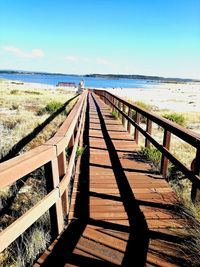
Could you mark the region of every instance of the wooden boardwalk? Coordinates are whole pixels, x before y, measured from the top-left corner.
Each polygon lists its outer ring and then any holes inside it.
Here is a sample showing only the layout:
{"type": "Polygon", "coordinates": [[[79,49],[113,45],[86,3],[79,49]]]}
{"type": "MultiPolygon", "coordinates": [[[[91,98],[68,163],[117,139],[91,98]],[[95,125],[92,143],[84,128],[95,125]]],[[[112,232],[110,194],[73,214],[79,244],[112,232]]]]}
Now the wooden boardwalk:
{"type": "Polygon", "coordinates": [[[34,266],[132,266],[182,266],[179,261],[182,255],[177,247],[180,242],[180,237],[182,222],[175,209],[177,199],[166,181],[152,170],[150,164],[142,160],[137,153],[138,147],[133,139],[122,126],[120,122],[110,115],[110,110],[95,94],[89,94],[86,116],[86,125],[83,140],[86,149],[82,157],[76,173],[69,216],[69,225],[63,233],[41,257],[34,266]]]}

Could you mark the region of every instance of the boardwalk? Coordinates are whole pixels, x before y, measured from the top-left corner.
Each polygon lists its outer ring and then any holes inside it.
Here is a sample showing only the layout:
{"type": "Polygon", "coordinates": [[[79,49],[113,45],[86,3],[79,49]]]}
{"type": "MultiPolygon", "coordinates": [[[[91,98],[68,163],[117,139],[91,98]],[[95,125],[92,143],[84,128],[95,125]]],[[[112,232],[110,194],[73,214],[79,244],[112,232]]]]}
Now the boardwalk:
{"type": "Polygon", "coordinates": [[[166,181],[152,170],[151,166],[140,158],[137,153],[138,147],[119,121],[110,115],[110,109],[95,94],[89,94],[86,116],[86,122],[83,141],[86,148],[76,172],[69,216],[69,224],[64,232],[39,259],[35,266],[108,266],[182,266],[179,261],[182,256],[176,245],[181,242],[181,237],[177,234],[182,227],[182,221],[177,214],[175,207],[178,200],[166,181]]]}

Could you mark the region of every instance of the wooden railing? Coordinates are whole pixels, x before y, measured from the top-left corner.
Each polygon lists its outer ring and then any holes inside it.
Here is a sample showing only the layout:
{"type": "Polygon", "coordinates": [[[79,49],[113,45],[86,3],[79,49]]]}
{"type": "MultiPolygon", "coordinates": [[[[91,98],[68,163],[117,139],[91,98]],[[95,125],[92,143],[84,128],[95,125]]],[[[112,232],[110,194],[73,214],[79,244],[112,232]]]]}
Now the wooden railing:
{"type": "Polygon", "coordinates": [[[136,105],[130,103],[106,91],[100,90],[93,90],[106,104],[110,105],[113,111],[117,112],[119,117],[121,117],[123,124],[127,129],[130,132],[131,125],[134,126],[134,138],[137,144],[138,142],[138,137],[140,132],[145,138],[145,146],[148,147],[152,144],[162,153],[161,164],[161,170],[162,176],[166,178],[168,171],[168,162],[171,161],[185,176],[187,178],[192,182],[191,197],[193,201],[200,200],[198,194],[199,196],[200,183],[200,179],[199,175],[200,169],[200,135],[185,128],[164,118],[146,110],[136,105]],[[192,146],[196,149],[196,155],[191,164],[191,170],[187,167],[170,152],[170,147],[171,133],[192,146]],[[152,134],[152,122],[156,123],[160,127],[164,128],[163,140],[162,144],[156,141],[154,136],[152,134]],[[142,128],[140,124],[141,116],[145,117],[146,129],[142,128]]]}
{"type": "Polygon", "coordinates": [[[0,252],[2,251],[17,238],[41,216],[48,210],[50,214],[51,230],[53,234],[52,238],[56,238],[63,230],[65,226],[65,221],[64,219],[68,214],[69,203],[68,198],[68,187],[73,171],[76,160],[76,152],[83,133],[84,125],[84,121],[87,102],[87,90],[81,95],[65,121],[57,132],[54,137],[44,144],[24,154],[4,162],[0,164],[0,189],[12,184],[28,174],[41,167],[44,166],[48,193],[44,198],[0,233],[0,252]],[[72,150],[67,167],[66,156],[66,149],[72,148],[72,150]]]}

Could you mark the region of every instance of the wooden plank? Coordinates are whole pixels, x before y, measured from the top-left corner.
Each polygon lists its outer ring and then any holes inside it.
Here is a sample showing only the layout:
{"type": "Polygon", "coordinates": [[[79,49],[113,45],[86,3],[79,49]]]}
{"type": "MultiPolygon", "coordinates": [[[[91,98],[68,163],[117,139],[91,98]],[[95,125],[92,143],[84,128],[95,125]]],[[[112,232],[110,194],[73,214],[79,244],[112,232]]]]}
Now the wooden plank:
{"type": "MultiPolygon", "coordinates": [[[[162,238],[155,246],[154,240],[151,236],[151,232],[165,235],[170,234],[182,229],[184,222],[177,213],[172,212],[168,208],[176,204],[178,200],[166,181],[162,179],[162,176],[154,173],[148,163],[144,162],[140,163],[138,159],[131,158],[132,152],[138,149],[136,144],[124,130],[122,125],[110,118],[109,113],[109,108],[100,100],[94,97],[89,96],[89,103],[90,107],[89,110],[92,117],[89,123],[89,141],[90,145],[88,153],[88,161],[87,172],[83,169],[77,172],[71,203],[69,218],[71,222],[72,231],[76,232],[76,228],[72,226],[81,223],[82,217],[79,218],[79,213],[77,207],[81,212],[80,216],[84,215],[84,209],[89,216],[85,218],[81,231],[74,245],[70,258],[66,257],[66,261],[65,266],[80,266],[80,259],[87,260],[87,262],[92,264],[92,259],[99,259],[101,266],[109,266],[109,264],[122,265],[124,258],[129,256],[132,264],[137,257],[135,250],[131,251],[129,247],[131,242],[136,246],[135,242],[138,242],[138,249],[144,238],[149,238],[149,247],[146,248],[141,247],[141,254],[145,248],[148,258],[147,256],[146,266],[172,266],[168,260],[163,260],[161,256],[155,256],[151,254],[151,249],[156,247],[156,251],[164,249],[164,243],[162,238]],[[97,114],[96,105],[100,107],[110,140],[104,140],[105,133],[102,132],[102,126],[99,122],[99,115],[97,114]],[[112,153],[116,153],[119,159],[121,166],[116,166],[112,159],[112,153]],[[116,151],[109,151],[109,142],[112,143],[116,151]],[[85,188],[84,180],[89,182],[85,188]],[[84,192],[82,192],[82,186],[83,184],[84,192]],[[140,236],[136,235],[141,231],[140,236]],[[74,258],[74,262],[69,260],[74,258]],[[124,179],[124,188],[122,179],[124,179]]],[[[59,261],[59,252],[51,257],[59,261]]],[[[169,240],[170,248],[175,248],[173,241],[169,240]]],[[[69,238],[66,242],[73,242],[69,238]]]]}
{"type": "Polygon", "coordinates": [[[42,145],[30,151],[29,151],[22,155],[16,157],[0,164],[0,188],[2,188],[13,183],[19,179],[33,171],[38,168],[42,166],[56,157],[56,148],[52,146],[46,146],[42,145]]]}

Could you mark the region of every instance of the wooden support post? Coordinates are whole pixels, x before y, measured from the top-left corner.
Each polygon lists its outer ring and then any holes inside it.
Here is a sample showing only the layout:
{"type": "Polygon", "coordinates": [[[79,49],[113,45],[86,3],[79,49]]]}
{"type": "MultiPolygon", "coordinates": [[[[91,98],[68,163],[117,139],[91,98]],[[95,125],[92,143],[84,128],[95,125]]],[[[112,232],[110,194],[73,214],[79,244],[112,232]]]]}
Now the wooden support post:
{"type": "MultiPolygon", "coordinates": [[[[147,119],[146,132],[148,132],[151,136],[152,130],[152,121],[149,119],[147,119]]],[[[150,142],[146,137],[145,142],[145,147],[148,147],[149,149],[150,145],[150,142]]]]}
{"type": "Polygon", "coordinates": [[[115,102],[115,100],[113,96],[111,98],[112,106],[111,104],[112,108],[112,112],[114,112],[114,106],[113,106],[115,102]]]}
{"type": "MultiPolygon", "coordinates": [[[[122,114],[122,123],[125,128],[126,128],[126,120],[124,116],[122,114]]],[[[126,108],[125,104],[122,104],[122,110],[125,114],[126,108]]]]}
{"type": "MultiPolygon", "coordinates": [[[[130,134],[131,132],[131,124],[128,120],[127,125],[127,130],[130,134]]],[[[130,117],[131,119],[132,111],[130,107],[129,106],[128,109],[128,117],[130,117]]]]}
{"type": "Polygon", "coordinates": [[[105,96],[105,104],[108,104],[108,102],[106,98],[107,98],[107,94],[108,93],[104,92],[105,96]]]}
{"type": "MultiPolygon", "coordinates": [[[[122,104],[119,100],[118,103],[118,107],[121,111],[122,104]]],[[[118,116],[121,120],[122,118],[122,116],[120,112],[118,112],[118,116]]]]}
{"type": "MultiPolygon", "coordinates": [[[[168,170],[168,161],[167,157],[163,154],[162,153],[161,164],[161,172],[164,178],[168,177],[167,176],[168,170]]],[[[170,147],[171,136],[171,133],[167,130],[165,129],[163,141],[163,145],[168,151],[170,147]]]]}
{"type": "MultiPolygon", "coordinates": [[[[135,126],[134,139],[136,143],[137,144],[138,144],[139,136],[139,132],[137,128],[135,126]]],[[[139,126],[140,120],[140,116],[141,116],[137,111],[136,113],[136,117],[135,121],[139,126]]]]}
{"type": "MultiPolygon", "coordinates": [[[[200,148],[198,148],[196,154],[196,156],[191,165],[191,170],[195,173],[193,174],[200,175],[200,148]]],[[[194,203],[200,201],[200,188],[197,187],[195,183],[192,184],[191,194],[191,198],[194,203]]]]}
{"type": "MultiPolygon", "coordinates": [[[[58,160],[59,174],[60,180],[62,180],[62,179],[66,173],[67,164],[66,163],[66,155],[65,150],[58,156],[58,160]]],[[[63,193],[62,198],[62,200],[63,210],[66,217],[68,213],[68,207],[69,203],[68,198],[68,188],[65,189],[67,190],[63,193]]]]}
{"type": "Polygon", "coordinates": [[[68,147],[69,148],[73,147],[74,145],[74,133],[73,133],[69,142],[68,147]]]}
{"type": "MultiPolygon", "coordinates": [[[[51,225],[51,230],[52,238],[54,239],[61,233],[64,228],[64,218],[63,214],[62,203],[61,198],[59,198],[55,205],[54,205],[49,209],[51,225]]],[[[58,162],[57,158],[54,158],[52,161],[46,164],[45,163],[44,169],[45,167],[45,175],[47,187],[47,192],[49,193],[53,189],[57,187],[60,181],[59,179],[58,162]]]]}

